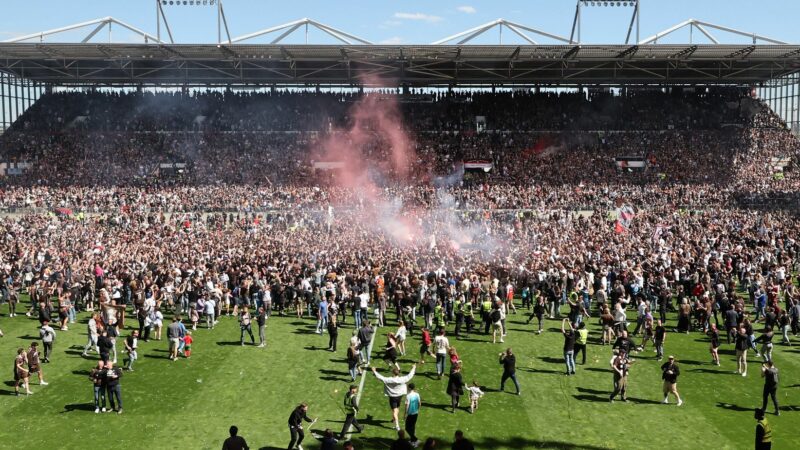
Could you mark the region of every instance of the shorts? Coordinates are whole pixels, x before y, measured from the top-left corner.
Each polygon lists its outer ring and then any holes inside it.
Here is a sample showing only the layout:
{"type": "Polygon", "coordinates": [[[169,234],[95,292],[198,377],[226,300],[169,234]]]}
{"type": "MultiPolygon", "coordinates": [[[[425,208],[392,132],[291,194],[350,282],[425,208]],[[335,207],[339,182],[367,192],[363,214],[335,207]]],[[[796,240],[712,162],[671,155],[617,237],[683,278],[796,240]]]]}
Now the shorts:
{"type": "Polygon", "coordinates": [[[429,351],[430,346],[428,344],[424,344],[424,343],[420,345],[420,353],[428,353],[429,351]]]}
{"type": "Polygon", "coordinates": [[[499,322],[494,322],[492,325],[492,329],[495,331],[502,330],[502,323],[498,321],[499,322]]]}
{"type": "Polygon", "coordinates": [[[678,395],[677,390],[677,384],[675,383],[671,383],[665,380],[663,384],[663,391],[665,394],[668,393],[672,393],[676,395],[677,396],[678,395]]]}
{"type": "Polygon", "coordinates": [[[402,397],[403,396],[398,396],[400,397],[389,397],[389,404],[391,409],[399,408],[401,403],[402,397]]]}
{"type": "Polygon", "coordinates": [[[181,340],[180,338],[170,338],[169,340],[170,344],[170,348],[177,348],[181,340]]]}
{"type": "Polygon", "coordinates": [[[38,365],[31,365],[33,366],[29,366],[29,373],[38,373],[40,370],[40,366],[38,365]]]}

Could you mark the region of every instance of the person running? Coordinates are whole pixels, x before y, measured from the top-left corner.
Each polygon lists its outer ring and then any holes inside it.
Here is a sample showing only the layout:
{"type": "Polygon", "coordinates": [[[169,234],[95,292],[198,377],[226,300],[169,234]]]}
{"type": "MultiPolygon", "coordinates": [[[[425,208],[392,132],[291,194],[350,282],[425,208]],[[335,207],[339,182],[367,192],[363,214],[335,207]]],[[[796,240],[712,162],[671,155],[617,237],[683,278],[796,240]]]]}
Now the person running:
{"type": "Polygon", "coordinates": [[[680,374],[679,366],[675,363],[674,356],[670,355],[667,362],[661,365],[663,384],[663,391],[664,397],[663,404],[668,404],[669,393],[671,393],[677,398],[677,406],[681,406],[683,403],[677,389],[677,379],[680,374]]]}
{"type": "Polygon", "coordinates": [[[384,360],[387,365],[392,366],[399,367],[397,363],[398,354],[396,346],[397,346],[396,338],[394,334],[390,332],[387,335],[387,341],[386,345],[384,349],[384,360]]]}
{"type": "Polygon", "coordinates": [[[427,327],[422,327],[422,338],[420,342],[420,357],[419,364],[425,364],[425,355],[433,356],[430,350],[430,347],[432,342],[429,331],[427,327]]]}
{"type": "Polygon", "coordinates": [[[442,327],[434,340],[434,345],[436,357],[436,361],[437,379],[441,379],[444,373],[446,366],[447,353],[450,347],[449,340],[445,335],[445,331],[442,327]]]}
{"type": "Polygon", "coordinates": [[[129,371],[133,371],[133,364],[138,358],[137,350],[138,346],[138,330],[134,329],[130,335],[126,339],[124,343],[125,351],[128,355],[127,362],[125,365],[125,369],[129,371]]]}
{"type": "Polygon", "coordinates": [[[421,403],[420,395],[416,390],[414,383],[409,383],[406,398],[404,418],[404,427],[406,432],[407,432],[412,446],[415,447],[419,446],[419,441],[416,435],[416,426],[419,414],[421,403]]]}
{"type": "MultiPolygon", "coordinates": [[[[91,370],[89,377],[93,384],[93,388],[95,413],[106,412],[106,395],[105,378],[104,374],[105,370],[105,365],[103,361],[98,361],[97,366],[91,370]]],[[[136,330],[137,334],[138,330],[136,330]]]]}
{"type": "Polygon", "coordinates": [[[241,311],[239,319],[240,329],[240,342],[241,346],[245,345],[244,337],[246,332],[250,337],[252,345],[255,345],[255,341],[254,336],[252,332],[251,320],[251,316],[247,306],[244,306],[241,311]]]}
{"type": "Polygon", "coordinates": [[[451,370],[447,386],[446,393],[450,395],[451,399],[451,413],[454,413],[456,409],[459,405],[460,397],[463,393],[464,384],[461,372],[461,363],[456,363],[451,370]]]}
{"type": "Polygon", "coordinates": [[[563,353],[565,361],[566,369],[565,375],[569,376],[575,374],[575,361],[574,356],[576,337],[575,331],[569,318],[562,319],[561,330],[564,338],[563,353]]]}
{"type": "Polygon", "coordinates": [[[774,365],[773,360],[768,360],[761,366],[761,375],[764,379],[764,383],[761,410],[766,411],[768,401],[768,397],[771,397],[775,409],[774,414],[779,416],[780,412],[777,397],[777,391],[779,379],[778,369],[774,365]]]}
{"type": "Polygon", "coordinates": [[[110,409],[117,412],[117,414],[122,414],[123,410],[123,405],[121,395],[120,379],[122,376],[122,370],[109,361],[105,364],[104,375],[110,409]]]}
{"type": "Polygon", "coordinates": [[[363,426],[360,425],[356,417],[359,409],[357,398],[358,387],[355,385],[350,385],[348,391],[345,395],[343,403],[344,410],[346,414],[346,418],[339,438],[343,440],[353,425],[360,434],[363,430],[363,426]]]}
{"type": "Polygon", "coordinates": [[[772,432],[771,427],[766,418],[764,409],[755,409],[754,417],[757,421],[755,436],[755,450],[771,450],[772,446],[772,432]]]}
{"type": "Polygon", "coordinates": [[[231,426],[229,430],[230,437],[226,439],[223,443],[222,450],[249,450],[249,446],[247,445],[246,440],[238,435],[238,428],[235,426],[231,426]]]}
{"type": "Polygon", "coordinates": [[[27,358],[24,348],[18,348],[17,355],[15,358],[14,367],[15,395],[19,396],[19,387],[21,383],[24,386],[26,395],[31,395],[32,393],[29,388],[29,374],[27,358]]]}
{"type": "Polygon", "coordinates": [[[610,402],[613,402],[615,398],[618,394],[621,394],[622,400],[627,402],[627,393],[628,373],[630,361],[627,356],[627,352],[623,349],[619,349],[611,360],[611,366],[613,373],[613,377],[614,389],[610,397],[610,402]]]}
{"type": "Polygon", "coordinates": [[[478,409],[479,400],[484,394],[476,380],[473,380],[472,384],[467,387],[470,397],[470,413],[473,414],[478,409]]]}
{"type": "Polygon", "coordinates": [[[407,336],[407,332],[404,321],[400,320],[398,323],[398,328],[395,334],[396,339],[397,343],[397,349],[400,355],[404,356],[406,352],[405,344],[407,336]]]}
{"type": "Polygon", "coordinates": [[[27,352],[28,374],[37,374],[39,382],[39,385],[47,386],[46,385],[50,384],[44,381],[43,372],[41,366],[40,355],[38,349],[38,342],[34,341],[31,345],[27,352]]]}
{"type": "Polygon", "coordinates": [[[288,420],[288,427],[289,425],[291,439],[287,450],[295,450],[293,449],[304,450],[301,444],[305,436],[302,423],[304,421],[308,422],[312,424],[317,421],[309,418],[307,414],[308,410],[308,406],[306,403],[302,403],[296,407],[291,414],[288,420]]]}
{"type": "Polygon", "coordinates": [[[401,400],[403,396],[407,394],[407,384],[414,376],[416,369],[415,363],[408,374],[404,376],[400,376],[400,371],[396,366],[391,369],[392,376],[388,377],[384,377],[378,373],[376,368],[372,367],[373,374],[384,384],[384,393],[389,399],[389,404],[392,411],[392,418],[396,430],[400,430],[398,414],[401,400]]]}
{"type": "Polygon", "coordinates": [[[509,347],[506,351],[499,354],[499,361],[503,366],[503,372],[500,385],[500,390],[504,392],[505,382],[510,378],[514,384],[516,391],[516,395],[520,395],[521,393],[519,384],[516,375],[516,358],[512,351],[512,348],[509,347]]]}

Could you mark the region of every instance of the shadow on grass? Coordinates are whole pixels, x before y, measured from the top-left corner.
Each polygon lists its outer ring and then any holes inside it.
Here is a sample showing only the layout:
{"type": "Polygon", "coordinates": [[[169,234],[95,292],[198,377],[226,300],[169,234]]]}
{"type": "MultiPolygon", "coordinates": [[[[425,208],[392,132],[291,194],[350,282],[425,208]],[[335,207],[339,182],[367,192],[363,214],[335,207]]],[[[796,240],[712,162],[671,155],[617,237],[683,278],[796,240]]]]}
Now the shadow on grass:
{"type": "Polygon", "coordinates": [[[75,404],[68,404],[64,406],[64,411],[61,412],[63,413],[78,411],[93,411],[95,406],[91,403],[77,403],[75,404]]]}
{"type": "Polygon", "coordinates": [[[73,370],[71,373],[75,375],[89,376],[90,372],[89,370],[73,370]]]}
{"type": "Polygon", "coordinates": [[[586,371],[594,372],[605,373],[611,374],[611,368],[607,369],[592,367],[591,367],[583,369],[586,371]]]}
{"type": "Polygon", "coordinates": [[[738,373],[733,372],[719,369],[705,368],[697,368],[693,369],[690,369],[689,372],[710,373],[723,374],[734,375],[738,375],[738,373]]]}
{"type": "Polygon", "coordinates": [[[573,397],[578,400],[582,401],[597,402],[602,402],[609,403],[609,396],[603,396],[587,394],[574,394],[573,397]]]}
{"type": "Polygon", "coordinates": [[[606,448],[590,445],[584,445],[560,441],[536,440],[523,437],[512,437],[507,439],[493,438],[487,438],[473,442],[474,448],[487,449],[497,448],[514,449],[541,449],[586,450],[602,450],[606,448]]]}
{"type": "Polygon", "coordinates": [[[561,374],[565,373],[563,371],[548,369],[540,369],[520,368],[519,371],[529,372],[533,373],[552,374],[561,374]]]}
{"type": "Polygon", "coordinates": [[[544,362],[554,364],[564,364],[564,360],[563,358],[545,357],[540,357],[538,358],[544,362]]]}
{"type": "Polygon", "coordinates": [[[142,356],[146,357],[144,358],[157,359],[170,359],[169,355],[160,355],[146,354],[142,356]]]}
{"type": "Polygon", "coordinates": [[[241,342],[239,341],[219,341],[215,343],[219,346],[241,346],[241,342]]]}
{"type": "Polygon", "coordinates": [[[677,361],[679,364],[694,365],[702,365],[706,363],[694,360],[685,360],[681,359],[677,361]]]}
{"type": "Polygon", "coordinates": [[[717,402],[716,406],[719,408],[727,409],[733,411],[743,412],[748,411],[754,411],[755,409],[756,408],[747,407],[743,407],[738,405],[721,402],[717,402]]]}

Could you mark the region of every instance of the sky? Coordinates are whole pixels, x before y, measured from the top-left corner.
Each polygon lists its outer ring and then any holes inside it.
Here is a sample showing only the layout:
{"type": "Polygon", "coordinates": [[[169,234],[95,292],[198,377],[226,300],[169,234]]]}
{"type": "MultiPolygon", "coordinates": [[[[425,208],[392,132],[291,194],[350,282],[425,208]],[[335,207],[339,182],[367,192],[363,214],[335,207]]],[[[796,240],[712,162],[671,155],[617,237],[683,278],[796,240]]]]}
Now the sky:
{"type": "MultiPolygon", "coordinates": [[[[367,1],[363,0],[224,0],[223,4],[232,38],[300,19],[309,18],[374,43],[387,44],[427,44],[500,18],[557,35],[569,37],[575,10],[576,0],[516,0],[512,1],[446,0],[367,1]]],[[[800,14],[800,0],[641,0],[640,36],[641,40],[687,19],[692,18],[792,43],[800,43],[800,29],[797,25],[800,14]]],[[[0,16],[0,41],[108,16],[113,17],[151,34],[156,35],[156,0],[3,0],[3,12],[0,16]]],[[[176,43],[216,43],[216,6],[173,6],[164,7],[176,43]]],[[[581,42],[587,44],[624,44],[632,7],[584,7],[582,15],[581,42]]],[[[79,42],[91,31],[92,27],[45,38],[45,42],[79,42]]],[[[132,32],[114,26],[110,35],[113,42],[142,42],[141,38],[132,32]]],[[[722,43],[736,44],[749,42],[749,38],[718,31],[709,30],[722,43]]],[[[313,29],[308,34],[309,44],[337,44],[333,38],[313,29]]],[[[498,44],[501,34],[495,29],[475,39],[474,44],[498,44]]],[[[659,41],[665,43],[689,43],[689,30],[685,29],[659,41]]],[[[504,28],[502,35],[503,44],[524,44],[523,40],[504,28]]],[[[300,44],[305,42],[305,33],[301,29],[286,38],[283,43],[300,44]]],[[[274,33],[246,42],[251,43],[268,43],[278,35],[274,33]]],[[[539,44],[556,43],[552,39],[527,32],[539,44]]],[[[104,31],[95,36],[91,42],[108,42],[108,33],[104,31]]],[[[694,43],[711,43],[696,30],[693,35],[694,43]]]]}

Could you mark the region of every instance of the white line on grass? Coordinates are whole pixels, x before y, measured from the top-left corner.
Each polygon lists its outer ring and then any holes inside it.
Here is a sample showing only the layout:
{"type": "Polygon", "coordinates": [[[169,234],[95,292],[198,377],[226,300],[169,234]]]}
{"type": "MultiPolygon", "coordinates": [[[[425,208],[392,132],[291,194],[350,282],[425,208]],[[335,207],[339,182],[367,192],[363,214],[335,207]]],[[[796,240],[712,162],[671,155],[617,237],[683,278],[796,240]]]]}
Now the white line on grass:
{"type": "MultiPolygon", "coordinates": [[[[360,410],[361,402],[361,398],[363,393],[363,389],[367,374],[369,370],[369,364],[367,368],[361,375],[361,382],[360,380],[356,401],[360,410]]],[[[375,338],[378,330],[381,327],[377,325],[376,326],[368,346],[368,356],[371,360],[371,354],[375,338]]],[[[352,429],[352,425],[347,431],[345,435],[345,440],[350,440],[352,433],[349,431],[352,429]]]]}

